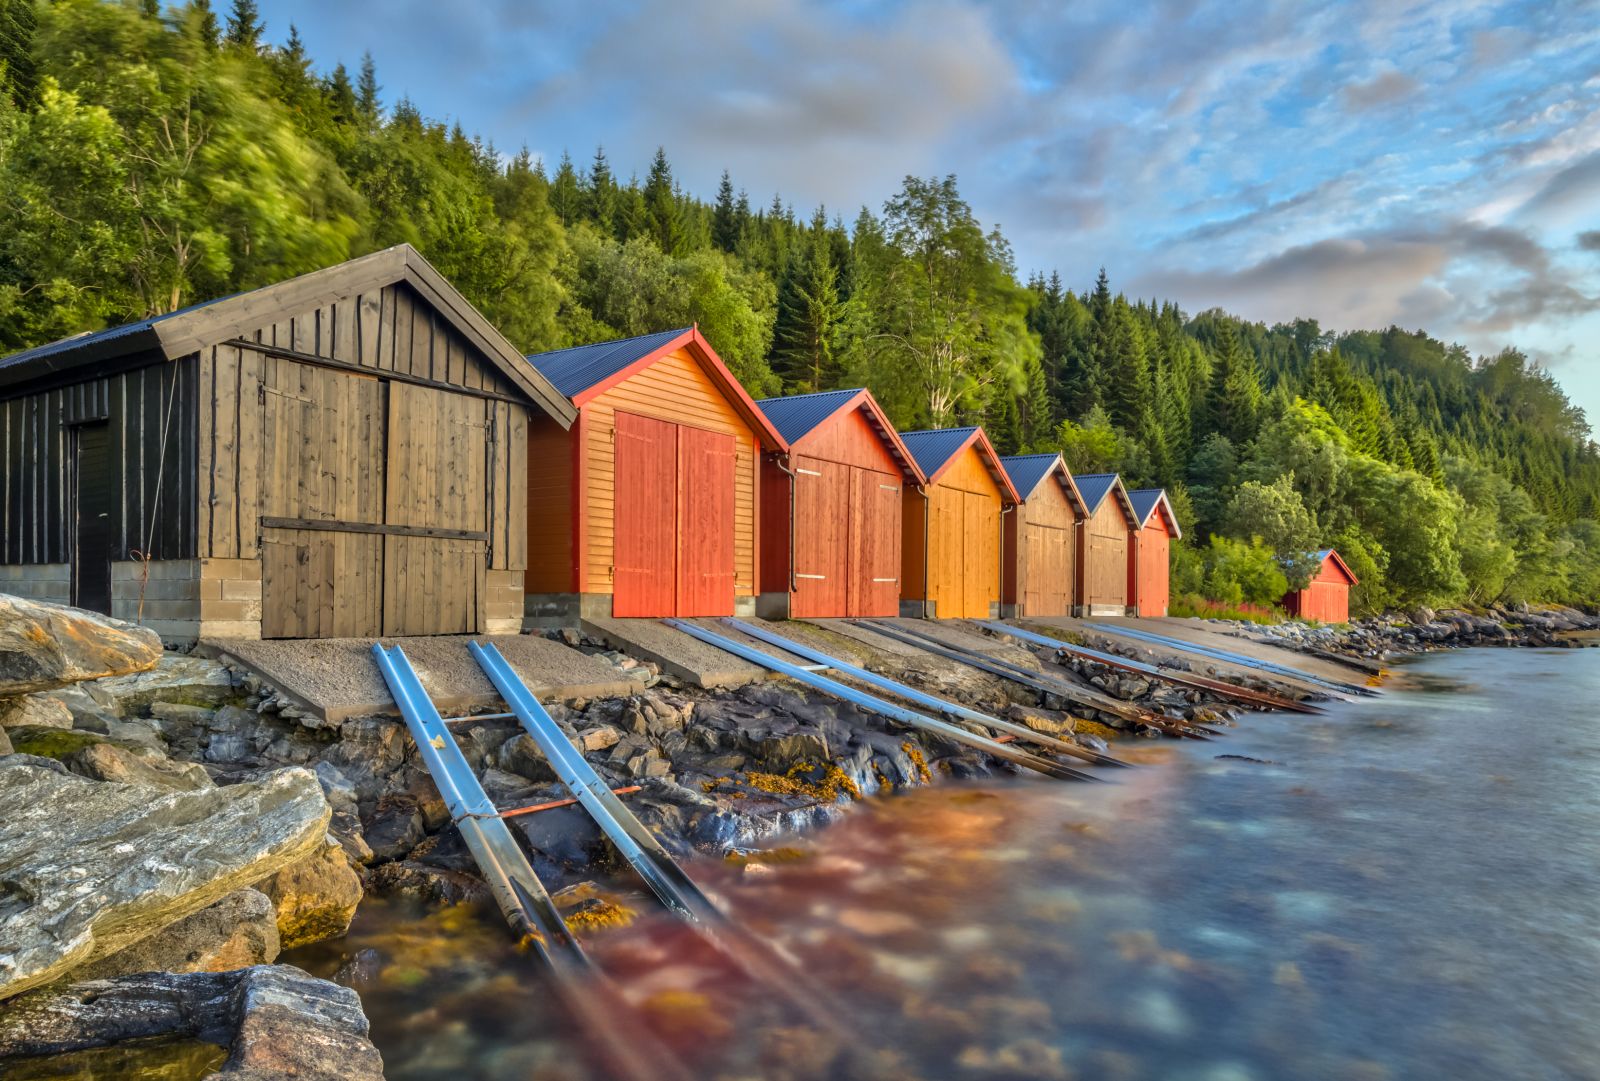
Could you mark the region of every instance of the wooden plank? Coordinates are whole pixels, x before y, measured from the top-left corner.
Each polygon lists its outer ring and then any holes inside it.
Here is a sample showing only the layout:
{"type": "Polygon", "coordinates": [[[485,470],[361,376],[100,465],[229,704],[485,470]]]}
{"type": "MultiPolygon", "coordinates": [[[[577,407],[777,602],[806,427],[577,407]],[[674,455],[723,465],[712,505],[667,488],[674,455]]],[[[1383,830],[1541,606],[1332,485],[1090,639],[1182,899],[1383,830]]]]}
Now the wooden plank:
{"type": "Polygon", "coordinates": [[[401,525],[343,520],[278,517],[261,517],[260,522],[262,529],[280,529],[403,536],[478,541],[488,542],[488,534],[483,531],[457,530],[439,527],[401,525]]]}
{"type": "MultiPolygon", "coordinates": [[[[290,359],[308,365],[363,374],[372,374],[362,370],[364,366],[278,347],[269,343],[257,343],[242,339],[229,339],[226,344],[257,351],[264,354],[290,359]]],[[[382,378],[476,398],[507,402],[518,405],[526,405],[521,399],[487,391],[482,391],[411,375],[407,373],[383,371],[382,378]]]]}

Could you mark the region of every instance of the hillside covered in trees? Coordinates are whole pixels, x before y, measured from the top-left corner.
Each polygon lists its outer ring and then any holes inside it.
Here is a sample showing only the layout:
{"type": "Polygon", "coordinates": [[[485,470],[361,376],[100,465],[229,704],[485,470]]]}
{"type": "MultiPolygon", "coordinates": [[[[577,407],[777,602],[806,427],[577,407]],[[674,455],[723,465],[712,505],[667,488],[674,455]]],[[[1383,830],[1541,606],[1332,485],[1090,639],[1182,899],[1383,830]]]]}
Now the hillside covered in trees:
{"type": "Polygon", "coordinates": [[[1362,579],[1355,607],[1528,600],[1600,601],[1600,461],[1583,418],[1546,373],[1513,349],[1487,358],[1401,328],[1330,335],[1309,319],[1272,327],[1121,294],[1091,266],[1065,269],[1089,285],[1078,293],[1057,274],[1020,276],[1005,238],[977,221],[953,178],[909,178],[876,209],[798,212],[778,195],[755,202],[727,176],[709,201],[680,190],[664,151],[640,175],[613,165],[604,153],[545,164],[423,117],[408,101],[387,103],[370,59],[359,72],[317,70],[291,27],[269,37],[251,0],[220,14],[203,1],[165,10],[155,0],[0,0],[0,351],[8,351],[279,280],[404,240],[416,246],[526,352],[696,323],[755,395],[869,385],[901,428],[983,423],[1004,452],[1062,450],[1074,471],[1121,470],[1132,485],[1169,487],[1191,543],[1174,554],[1174,593],[1270,603],[1310,570],[1301,554],[1332,544],[1362,579]]]}

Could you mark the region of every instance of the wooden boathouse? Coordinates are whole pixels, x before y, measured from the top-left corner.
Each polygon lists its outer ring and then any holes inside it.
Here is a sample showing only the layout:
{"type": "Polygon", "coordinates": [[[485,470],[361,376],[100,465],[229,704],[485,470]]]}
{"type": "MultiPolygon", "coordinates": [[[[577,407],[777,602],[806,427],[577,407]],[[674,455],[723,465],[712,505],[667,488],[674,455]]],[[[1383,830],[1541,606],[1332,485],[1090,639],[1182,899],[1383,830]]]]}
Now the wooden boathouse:
{"type": "Polygon", "coordinates": [[[761,589],[756,610],[765,618],[892,617],[899,615],[902,535],[901,506],[905,487],[921,485],[927,480],[869,390],[849,389],[760,400],[758,404],[790,449],[763,456],[761,483],[761,589]]]}
{"type": "Polygon", "coordinates": [[[1008,618],[1016,616],[1064,616],[1072,614],[1075,600],[1077,527],[1085,515],[1082,497],[1060,454],[1037,454],[1000,459],[1022,501],[1015,512],[1005,516],[1005,550],[1002,615],[1008,618]]]}
{"type": "Polygon", "coordinates": [[[1132,615],[1129,564],[1138,520],[1126,489],[1117,473],[1075,475],[1074,479],[1084,502],[1085,517],[1078,527],[1076,614],[1087,616],[1132,615]]]}
{"type": "Polygon", "coordinates": [[[557,429],[573,422],[574,410],[501,335],[410,246],[401,245],[265,288],[32,349],[0,361],[0,443],[5,463],[0,515],[0,589],[87,608],[145,624],[173,643],[208,637],[316,638],[515,630],[520,621],[525,546],[526,442],[531,415],[557,429]]]}
{"type": "Polygon", "coordinates": [[[1183,536],[1165,489],[1140,489],[1128,492],[1139,526],[1132,535],[1133,549],[1129,559],[1129,588],[1133,606],[1139,616],[1162,617],[1167,615],[1170,602],[1170,544],[1183,536]]]}
{"type": "Polygon", "coordinates": [[[1348,597],[1350,588],[1359,581],[1335,550],[1323,549],[1315,553],[1318,563],[1318,569],[1306,587],[1289,593],[1281,601],[1288,614],[1298,618],[1325,623],[1344,623],[1349,621],[1348,597]]]}
{"type": "Polygon", "coordinates": [[[989,439],[980,427],[903,432],[901,438],[927,481],[907,491],[903,503],[901,615],[925,618],[991,618],[997,615],[1001,598],[1003,539],[1002,518],[1021,501],[989,439]]]}
{"type": "Polygon", "coordinates": [[[549,352],[527,358],[578,411],[570,431],[555,423],[539,425],[531,434],[527,455],[530,507],[527,524],[526,618],[539,625],[570,624],[583,618],[754,615],[757,586],[759,454],[787,451],[787,444],[695,327],[549,352]]]}

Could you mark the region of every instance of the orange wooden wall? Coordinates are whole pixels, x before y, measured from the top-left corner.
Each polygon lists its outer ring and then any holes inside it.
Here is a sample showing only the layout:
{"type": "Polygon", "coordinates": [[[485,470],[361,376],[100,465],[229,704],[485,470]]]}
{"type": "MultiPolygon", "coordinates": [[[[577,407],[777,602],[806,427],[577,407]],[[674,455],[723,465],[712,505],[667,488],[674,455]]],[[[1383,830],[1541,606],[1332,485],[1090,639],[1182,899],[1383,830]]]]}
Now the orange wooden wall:
{"type": "Polygon", "coordinates": [[[1135,537],[1135,553],[1130,563],[1130,587],[1140,616],[1160,617],[1167,614],[1170,601],[1169,589],[1170,565],[1170,537],[1164,516],[1158,510],[1152,514],[1148,524],[1138,531],[1135,537]]]}
{"type": "Polygon", "coordinates": [[[1050,475],[1024,504],[1005,517],[1004,597],[1006,605],[1017,605],[1017,615],[1069,615],[1075,600],[1076,514],[1056,475],[1050,475]]]}
{"type": "Polygon", "coordinates": [[[1351,582],[1331,557],[1324,560],[1318,572],[1307,588],[1290,594],[1285,599],[1285,606],[1291,615],[1326,623],[1348,623],[1348,595],[1351,582]]]}
{"type": "Polygon", "coordinates": [[[1082,562],[1081,575],[1084,585],[1079,603],[1083,605],[1127,606],[1129,602],[1128,579],[1130,532],[1125,515],[1113,491],[1105,496],[1099,507],[1079,529],[1083,542],[1078,553],[1082,562]]]}
{"type": "Polygon", "coordinates": [[[926,594],[938,618],[989,618],[991,604],[999,601],[1001,586],[1000,552],[1002,495],[976,447],[967,447],[934,485],[928,485],[926,500],[910,489],[903,504],[902,599],[919,603],[924,597],[924,510],[926,506],[926,594]]]}
{"type": "Polygon", "coordinates": [[[757,580],[758,443],[756,434],[686,349],[680,348],[582,405],[579,420],[570,433],[564,459],[553,434],[540,443],[530,440],[530,483],[553,492],[562,473],[569,475],[568,491],[578,493],[569,505],[553,507],[549,522],[539,522],[541,504],[530,496],[529,542],[551,541],[553,555],[537,557],[540,570],[527,576],[527,592],[613,593],[615,468],[615,413],[621,411],[730,435],[735,444],[734,529],[733,547],[735,596],[755,596],[757,580]],[[563,559],[570,569],[563,582],[559,566],[563,559]]]}

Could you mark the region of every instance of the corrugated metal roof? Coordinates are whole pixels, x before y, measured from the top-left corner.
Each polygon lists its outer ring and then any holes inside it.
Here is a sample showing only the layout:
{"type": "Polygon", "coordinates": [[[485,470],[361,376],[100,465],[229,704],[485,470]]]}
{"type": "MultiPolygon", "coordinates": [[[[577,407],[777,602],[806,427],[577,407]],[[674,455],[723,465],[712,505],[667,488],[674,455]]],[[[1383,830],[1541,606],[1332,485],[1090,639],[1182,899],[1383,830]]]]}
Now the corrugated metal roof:
{"type": "Polygon", "coordinates": [[[1085,503],[1087,511],[1092,514],[1099,506],[1106,496],[1117,484],[1120,475],[1113,473],[1101,473],[1099,474],[1075,474],[1074,478],[1085,503]]]}
{"type": "Polygon", "coordinates": [[[1056,461],[1061,457],[1057,453],[1002,457],[1001,461],[1014,486],[1023,499],[1028,499],[1036,488],[1050,473],[1056,461]]]}
{"type": "Polygon", "coordinates": [[[210,306],[219,301],[206,301],[157,316],[96,331],[84,332],[25,350],[0,359],[0,369],[27,363],[60,353],[81,349],[92,345],[109,344],[119,339],[149,331],[159,323],[177,316],[210,306]]]}
{"type": "Polygon", "coordinates": [[[691,328],[685,327],[626,339],[597,343],[531,355],[526,359],[564,395],[570,398],[605,380],[689,332],[691,328]]]}
{"type": "Polygon", "coordinates": [[[925,475],[932,477],[950,457],[962,448],[977,428],[972,426],[961,428],[925,430],[901,433],[901,438],[925,475]]]}
{"type": "Polygon", "coordinates": [[[830,417],[852,399],[861,393],[861,388],[840,390],[762,399],[755,402],[787,442],[793,444],[830,417]]]}
{"type": "Polygon", "coordinates": [[[1142,489],[1129,491],[1129,497],[1141,524],[1147,522],[1150,516],[1165,493],[1163,489],[1142,489]]]}

